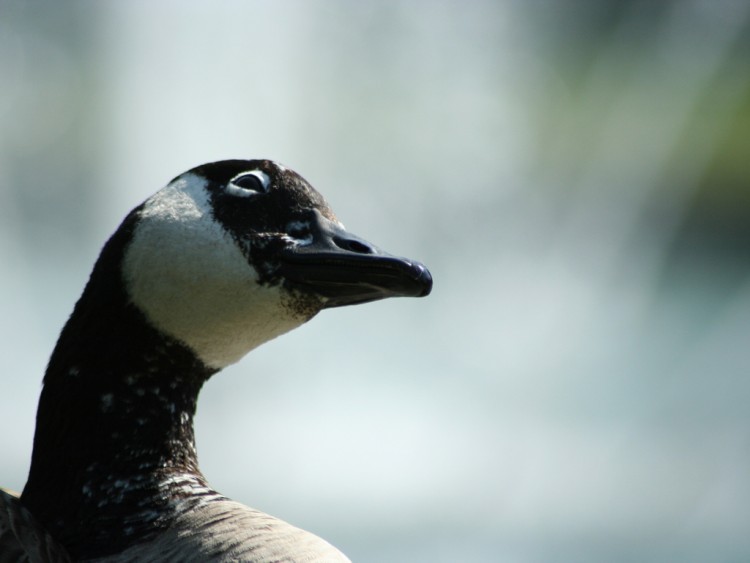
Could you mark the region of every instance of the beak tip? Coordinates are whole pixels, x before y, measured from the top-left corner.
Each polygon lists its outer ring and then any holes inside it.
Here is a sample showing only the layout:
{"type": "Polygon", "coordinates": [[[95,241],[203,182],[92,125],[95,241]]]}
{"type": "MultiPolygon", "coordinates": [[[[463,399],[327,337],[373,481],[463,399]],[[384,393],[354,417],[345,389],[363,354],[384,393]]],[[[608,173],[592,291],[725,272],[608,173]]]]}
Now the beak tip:
{"type": "Polygon", "coordinates": [[[426,297],[432,292],[433,280],[431,273],[425,266],[420,263],[414,263],[418,271],[416,281],[420,286],[420,290],[416,297],[426,297]]]}

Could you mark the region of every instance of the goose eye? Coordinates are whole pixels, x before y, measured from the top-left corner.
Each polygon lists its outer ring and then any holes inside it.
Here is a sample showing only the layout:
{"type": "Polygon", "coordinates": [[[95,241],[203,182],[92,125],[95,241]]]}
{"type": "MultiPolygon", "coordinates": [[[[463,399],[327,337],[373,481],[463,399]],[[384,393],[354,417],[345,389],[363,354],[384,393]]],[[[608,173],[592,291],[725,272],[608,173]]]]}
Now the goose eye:
{"type": "Polygon", "coordinates": [[[267,192],[270,186],[270,178],[266,173],[260,170],[255,170],[248,172],[244,172],[231,180],[227,186],[227,193],[242,197],[249,197],[267,192]]]}

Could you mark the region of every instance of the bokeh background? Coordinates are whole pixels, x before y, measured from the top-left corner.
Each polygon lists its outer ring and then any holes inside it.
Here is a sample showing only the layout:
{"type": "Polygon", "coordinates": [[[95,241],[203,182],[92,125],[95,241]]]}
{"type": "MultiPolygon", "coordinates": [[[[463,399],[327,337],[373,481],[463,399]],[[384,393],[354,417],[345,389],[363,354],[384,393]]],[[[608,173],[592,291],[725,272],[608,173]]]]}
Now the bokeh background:
{"type": "Polygon", "coordinates": [[[318,533],[359,562],[737,562],[750,560],[750,3],[741,0],[349,1],[337,0],[58,2],[0,0],[0,391],[0,485],[22,489],[28,467],[37,399],[47,358],[105,240],[128,211],[174,176],[200,163],[227,158],[271,157],[293,167],[320,189],[348,228],[390,251],[425,261],[435,276],[434,294],[424,300],[395,300],[324,313],[305,327],[266,345],[207,384],[199,406],[197,436],[202,466],[213,485],[225,494],[318,533]]]}

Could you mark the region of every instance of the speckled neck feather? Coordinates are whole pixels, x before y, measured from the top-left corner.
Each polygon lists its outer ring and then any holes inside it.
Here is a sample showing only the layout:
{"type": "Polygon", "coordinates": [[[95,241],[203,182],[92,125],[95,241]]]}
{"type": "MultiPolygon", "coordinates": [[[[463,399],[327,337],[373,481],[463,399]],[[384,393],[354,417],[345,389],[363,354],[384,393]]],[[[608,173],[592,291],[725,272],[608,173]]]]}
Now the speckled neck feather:
{"type": "Polygon", "coordinates": [[[116,553],[130,543],[145,541],[168,526],[180,498],[208,499],[219,496],[209,489],[198,467],[192,426],[199,389],[216,370],[207,368],[189,349],[152,328],[126,296],[120,272],[120,261],[138,215],[135,209],[105,247],[88,284],[60,337],[49,364],[40,400],[30,474],[21,499],[53,536],[65,545],[75,560],[116,553]]]}

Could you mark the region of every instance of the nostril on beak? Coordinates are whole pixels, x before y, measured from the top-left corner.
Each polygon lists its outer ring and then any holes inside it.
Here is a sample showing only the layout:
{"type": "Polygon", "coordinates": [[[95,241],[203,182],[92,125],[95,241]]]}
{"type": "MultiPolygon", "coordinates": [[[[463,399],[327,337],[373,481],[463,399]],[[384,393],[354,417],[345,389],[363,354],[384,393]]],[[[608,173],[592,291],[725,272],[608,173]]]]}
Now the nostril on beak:
{"type": "Polygon", "coordinates": [[[338,247],[344,250],[360,254],[376,254],[373,248],[362,242],[357,240],[347,239],[339,237],[334,237],[333,240],[338,247]]]}

